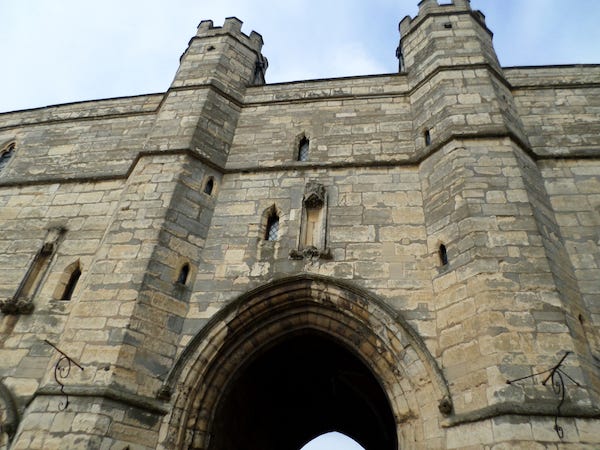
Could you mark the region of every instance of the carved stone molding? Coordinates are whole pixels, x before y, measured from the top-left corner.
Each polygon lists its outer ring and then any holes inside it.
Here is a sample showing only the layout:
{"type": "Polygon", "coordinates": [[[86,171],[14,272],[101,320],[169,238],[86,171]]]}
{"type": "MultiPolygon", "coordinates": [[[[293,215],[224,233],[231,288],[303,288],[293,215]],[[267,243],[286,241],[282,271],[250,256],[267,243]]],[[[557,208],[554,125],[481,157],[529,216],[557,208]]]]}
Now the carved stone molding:
{"type": "Polygon", "coordinates": [[[323,185],[313,181],[307,183],[305,188],[305,192],[303,200],[304,205],[309,208],[319,208],[323,207],[325,203],[325,199],[326,191],[323,185]]]}

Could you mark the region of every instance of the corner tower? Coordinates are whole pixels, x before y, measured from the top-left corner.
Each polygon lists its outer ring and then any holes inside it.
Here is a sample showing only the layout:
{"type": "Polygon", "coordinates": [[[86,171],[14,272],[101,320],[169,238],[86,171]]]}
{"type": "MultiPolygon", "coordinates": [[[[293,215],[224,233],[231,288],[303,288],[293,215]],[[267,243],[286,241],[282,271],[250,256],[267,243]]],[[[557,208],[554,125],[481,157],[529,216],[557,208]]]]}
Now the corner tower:
{"type": "Polygon", "coordinates": [[[493,33],[487,28],[483,13],[471,9],[469,0],[456,0],[450,4],[439,5],[436,0],[423,0],[419,5],[419,14],[414,18],[406,17],[399,23],[401,38],[398,52],[414,93],[412,102],[415,120],[414,125],[417,148],[421,149],[429,143],[435,145],[457,135],[465,136],[484,133],[491,134],[509,134],[526,147],[527,140],[517,113],[508,84],[505,79],[492,44],[493,33]]]}
{"type": "MultiPolygon", "coordinates": [[[[78,429],[76,415],[66,415],[64,427],[73,430],[71,440],[89,442],[88,448],[125,448],[132,435],[139,434],[144,448],[154,448],[157,444],[160,419],[166,412],[163,402],[157,398],[164,377],[175,359],[184,320],[188,312],[192,285],[215,207],[218,188],[205,189],[209,181],[212,187],[220,183],[247,86],[263,83],[267,60],[261,55],[262,39],[255,31],[248,36],[241,32],[242,22],[235,18],[227,18],[223,27],[214,27],[212,21],[202,21],[182,57],[176,76],[146,128],[143,147],[122,184],[120,193],[115,199],[115,209],[102,236],[58,344],[86,366],[86,371],[72,375],[69,387],[73,397],[69,404],[72,411],[85,411],[86,430],[78,429]],[[115,417],[126,418],[127,426],[107,425],[115,417]]],[[[15,448],[55,448],[48,443],[60,440],[61,431],[49,427],[31,414],[22,421],[23,432],[17,437],[15,448]],[[44,447],[28,442],[32,437],[44,447]]],[[[45,375],[30,406],[33,411],[45,411],[49,416],[62,413],[60,403],[52,401],[62,393],[51,376],[45,375]]],[[[125,149],[131,144],[123,137],[120,142],[125,149]]],[[[66,449],[74,446],[63,441],[61,446],[66,449]]]]}
{"type": "MultiPolygon", "coordinates": [[[[576,317],[589,315],[580,297],[575,275],[536,160],[515,105],[510,84],[505,77],[492,46],[492,34],[486,27],[483,14],[472,10],[468,0],[455,0],[450,4],[440,4],[435,0],[422,0],[416,18],[404,18],[400,24],[401,39],[399,51],[409,83],[415,145],[421,159],[420,168],[428,247],[432,260],[437,260],[443,248],[445,260],[432,274],[433,292],[432,305],[436,312],[439,335],[439,357],[452,387],[456,417],[461,418],[490,408],[501,409],[507,414],[516,413],[522,389],[505,384],[507,380],[535,372],[537,368],[550,366],[568,351],[580,356],[569,361],[574,370],[581,370],[588,386],[598,386],[589,347],[576,317]],[[558,338],[546,321],[550,314],[569,327],[558,338]]],[[[543,389],[532,396],[540,399],[535,414],[552,415],[549,395],[543,389]]],[[[570,403],[593,404],[594,390],[575,389],[570,403]]]]}
{"type": "Polygon", "coordinates": [[[242,23],[239,19],[232,17],[226,19],[222,27],[216,27],[211,20],[202,21],[199,25],[196,34],[190,41],[188,47],[181,57],[179,68],[162,104],[151,134],[145,146],[147,151],[176,150],[190,150],[211,163],[223,167],[226,161],[241,108],[243,97],[248,86],[264,84],[268,61],[261,53],[263,42],[261,35],[253,31],[249,36],[241,31],[242,23]]]}
{"type": "Polygon", "coordinates": [[[498,71],[500,66],[492,44],[493,33],[487,28],[484,15],[479,11],[472,11],[469,0],[454,0],[453,3],[439,5],[436,0],[422,0],[419,4],[419,13],[414,19],[407,16],[400,22],[399,29],[402,37],[400,47],[406,69],[413,77],[424,78],[440,67],[474,64],[488,64],[498,71]]]}

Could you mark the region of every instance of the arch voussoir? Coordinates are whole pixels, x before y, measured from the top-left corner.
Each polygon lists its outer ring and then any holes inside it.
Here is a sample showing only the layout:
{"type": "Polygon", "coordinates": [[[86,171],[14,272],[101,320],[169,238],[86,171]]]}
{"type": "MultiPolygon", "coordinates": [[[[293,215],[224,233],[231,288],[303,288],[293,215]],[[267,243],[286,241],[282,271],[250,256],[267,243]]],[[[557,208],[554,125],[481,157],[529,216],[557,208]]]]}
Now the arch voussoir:
{"type": "Polygon", "coordinates": [[[226,388],[250,362],[286,337],[309,332],[329,337],[352,353],[368,367],[378,381],[386,395],[399,430],[403,424],[410,422],[419,429],[423,427],[417,423],[426,411],[430,416],[432,406],[448,395],[448,388],[437,365],[416,333],[399,315],[378,298],[349,284],[341,284],[327,278],[306,275],[277,281],[249,292],[225,306],[191,342],[167,379],[167,387],[175,391],[172,397],[174,409],[181,412],[177,417],[172,415],[165,422],[166,436],[173,436],[168,444],[172,448],[185,448],[191,444],[196,448],[206,448],[216,408],[226,388]]]}

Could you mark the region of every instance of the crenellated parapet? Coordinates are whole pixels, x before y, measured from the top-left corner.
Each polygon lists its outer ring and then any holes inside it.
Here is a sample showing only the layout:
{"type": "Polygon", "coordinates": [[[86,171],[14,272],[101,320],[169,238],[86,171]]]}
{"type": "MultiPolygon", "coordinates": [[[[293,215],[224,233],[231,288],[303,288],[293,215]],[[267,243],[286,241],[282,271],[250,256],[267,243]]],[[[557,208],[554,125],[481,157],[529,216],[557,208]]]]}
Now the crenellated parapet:
{"type": "MultiPolygon", "coordinates": [[[[453,2],[449,4],[439,4],[437,0],[422,0],[419,4],[419,10],[418,15],[413,18],[406,16],[402,19],[399,25],[399,30],[402,36],[404,36],[411,32],[415,27],[419,25],[424,18],[429,15],[456,13],[466,13],[471,14],[479,21],[481,25],[485,27],[485,18],[484,14],[477,10],[473,10],[470,4],[470,0],[453,0],[453,2]]],[[[491,31],[488,30],[491,36],[491,31]]]]}
{"type": "Polygon", "coordinates": [[[416,132],[415,139],[417,147],[427,152],[445,142],[459,136],[510,135],[524,146],[528,145],[511,93],[493,46],[491,31],[486,27],[484,14],[472,9],[469,0],[456,0],[448,4],[441,4],[435,0],[422,0],[419,5],[419,14],[413,18],[405,17],[400,23],[401,38],[397,56],[401,59],[401,71],[406,73],[409,85],[415,90],[412,99],[414,117],[413,128],[416,132]]]}
{"type": "Polygon", "coordinates": [[[181,58],[179,68],[163,102],[145,148],[150,151],[180,149],[190,149],[219,166],[223,166],[227,159],[228,150],[231,144],[239,112],[248,86],[265,84],[265,72],[268,65],[267,59],[261,54],[263,42],[261,35],[253,31],[249,36],[241,31],[242,23],[239,19],[232,17],[226,19],[222,27],[215,27],[211,20],[202,21],[181,58]]]}
{"type": "Polygon", "coordinates": [[[398,56],[402,58],[402,70],[407,72],[416,83],[424,78],[439,67],[475,64],[488,64],[500,71],[500,66],[492,44],[493,33],[487,28],[484,15],[480,12],[472,9],[469,0],[455,0],[450,4],[440,4],[435,0],[422,0],[419,5],[419,14],[413,18],[407,16],[400,22],[399,27],[401,38],[398,50],[398,56]]]}
{"type": "Polygon", "coordinates": [[[222,27],[216,27],[212,20],[202,20],[198,26],[195,38],[211,37],[224,34],[229,34],[233,36],[241,42],[257,52],[261,51],[263,44],[262,35],[253,30],[249,35],[247,35],[241,31],[241,29],[243,22],[234,16],[226,18],[222,27]]]}
{"type": "Polygon", "coordinates": [[[229,95],[241,100],[246,87],[250,85],[259,85],[265,83],[265,72],[268,65],[267,59],[261,54],[263,43],[262,35],[254,31],[247,35],[241,31],[243,22],[235,17],[228,17],[222,27],[216,27],[212,20],[201,21],[197,29],[197,33],[190,41],[188,47],[180,59],[180,66],[171,87],[178,87],[211,84],[229,95]]]}

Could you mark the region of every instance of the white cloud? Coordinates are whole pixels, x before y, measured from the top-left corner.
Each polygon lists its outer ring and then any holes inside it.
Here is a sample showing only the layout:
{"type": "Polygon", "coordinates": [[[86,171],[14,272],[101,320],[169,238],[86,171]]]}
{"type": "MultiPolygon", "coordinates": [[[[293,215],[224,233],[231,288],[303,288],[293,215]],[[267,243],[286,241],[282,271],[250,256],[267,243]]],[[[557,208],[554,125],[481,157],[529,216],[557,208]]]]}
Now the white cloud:
{"type": "MultiPolygon", "coordinates": [[[[213,19],[216,26],[220,26],[226,16],[235,16],[244,21],[243,31],[248,34],[253,30],[262,34],[265,42],[264,52],[271,62],[266,79],[276,82],[350,75],[394,72],[398,66],[393,53],[398,43],[397,23],[406,15],[416,15],[418,0],[292,0],[284,2],[269,0],[223,0],[216,2],[193,0],[105,0],[101,2],[74,0],[28,0],[24,1],[0,1],[0,17],[4,18],[0,32],[0,54],[4,67],[0,74],[0,110],[11,110],[79,100],[165,91],[168,87],[178,66],[178,60],[201,19],[213,19]]],[[[600,15],[600,3],[596,0],[580,0],[570,3],[560,0],[472,0],[473,7],[482,9],[495,36],[495,44],[502,63],[506,65],[600,62],[596,44],[600,39],[600,29],[594,22],[600,15]]]]}

